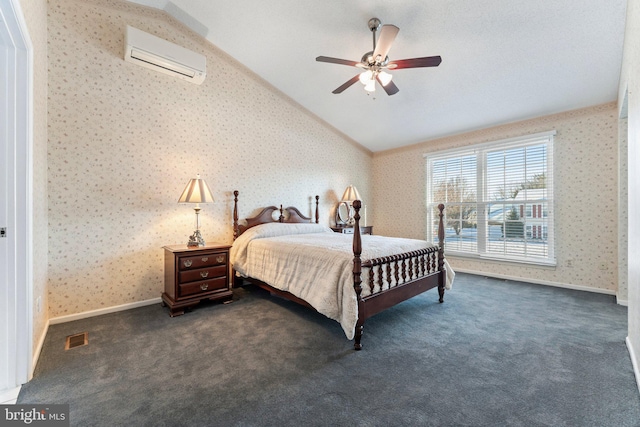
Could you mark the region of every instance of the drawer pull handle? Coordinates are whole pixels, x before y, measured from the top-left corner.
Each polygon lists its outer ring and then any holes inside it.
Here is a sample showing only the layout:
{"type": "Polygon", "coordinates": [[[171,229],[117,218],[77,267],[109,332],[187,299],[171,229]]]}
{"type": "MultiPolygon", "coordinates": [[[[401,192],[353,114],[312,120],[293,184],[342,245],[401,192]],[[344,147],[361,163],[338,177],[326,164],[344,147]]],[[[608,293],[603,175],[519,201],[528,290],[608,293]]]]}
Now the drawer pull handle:
{"type": "Polygon", "coordinates": [[[185,260],[184,262],[184,266],[187,267],[191,267],[192,263],[192,260],[185,260]]]}
{"type": "Polygon", "coordinates": [[[225,259],[224,255],[220,255],[222,256],[217,256],[216,260],[218,264],[219,263],[223,263],[225,259]]]}
{"type": "Polygon", "coordinates": [[[206,282],[205,284],[201,284],[200,287],[202,291],[203,289],[203,291],[208,289],[208,285],[206,282]]]}
{"type": "Polygon", "coordinates": [[[208,276],[209,272],[207,271],[202,271],[204,272],[200,272],[200,276],[203,278],[206,278],[208,276]]]}
{"type": "Polygon", "coordinates": [[[208,257],[202,257],[202,262],[207,262],[208,261],[208,257]]]}

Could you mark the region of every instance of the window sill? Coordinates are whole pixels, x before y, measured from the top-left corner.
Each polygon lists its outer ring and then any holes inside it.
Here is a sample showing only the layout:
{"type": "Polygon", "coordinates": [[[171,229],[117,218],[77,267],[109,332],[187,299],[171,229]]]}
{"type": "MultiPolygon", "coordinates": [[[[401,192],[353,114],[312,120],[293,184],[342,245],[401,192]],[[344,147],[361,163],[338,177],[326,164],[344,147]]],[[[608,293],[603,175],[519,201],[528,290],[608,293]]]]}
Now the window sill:
{"type": "Polygon", "coordinates": [[[529,260],[525,260],[517,258],[504,258],[487,255],[478,255],[463,253],[449,251],[445,251],[445,257],[458,258],[477,261],[485,261],[498,263],[515,264],[526,266],[549,268],[555,269],[558,266],[555,260],[551,261],[537,260],[538,261],[529,260]]]}

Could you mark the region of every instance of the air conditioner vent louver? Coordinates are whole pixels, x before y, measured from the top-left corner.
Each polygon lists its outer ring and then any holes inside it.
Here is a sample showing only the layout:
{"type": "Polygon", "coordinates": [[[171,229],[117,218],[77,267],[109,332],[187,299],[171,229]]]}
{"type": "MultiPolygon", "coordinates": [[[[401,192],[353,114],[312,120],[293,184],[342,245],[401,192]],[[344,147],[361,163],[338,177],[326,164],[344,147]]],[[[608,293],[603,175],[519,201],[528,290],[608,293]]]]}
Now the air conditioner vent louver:
{"type": "Polygon", "coordinates": [[[125,41],[125,50],[124,59],[129,62],[192,82],[200,85],[206,77],[206,57],[202,55],[127,25],[125,41]]]}
{"type": "Polygon", "coordinates": [[[131,58],[159,67],[172,72],[178,73],[182,75],[193,79],[195,75],[195,71],[190,69],[186,67],[182,67],[177,64],[166,61],[162,61],[162,59],[155,56],[139,50],[132,49],[131,58]]]}

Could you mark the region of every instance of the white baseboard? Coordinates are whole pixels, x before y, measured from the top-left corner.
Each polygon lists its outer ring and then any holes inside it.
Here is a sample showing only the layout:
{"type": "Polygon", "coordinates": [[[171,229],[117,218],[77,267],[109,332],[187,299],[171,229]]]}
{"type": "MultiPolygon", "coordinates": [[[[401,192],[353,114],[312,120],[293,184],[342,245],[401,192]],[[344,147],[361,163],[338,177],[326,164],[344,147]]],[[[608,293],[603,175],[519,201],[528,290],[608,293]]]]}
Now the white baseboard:
{"type": "Polygon", "coordinates": [[[633,369],[635,375],[636,383],[637,384],[639,393],[640,393],[640,368],[639,364],[640,362],[637,357],[638,356],[635,352],[630,340],[628,336],[625,341],[631,358],[633,369]]]}
{"type": "Polygon", "coordinates": [[[49,318],[45,324],[43,332],[38,340],[33,356],[32,362],[31,369],[28,380],[30,381],[33,377],[34,372],[42,350],[50,324],[49,318]]]}
{"type": "Polygon", "coordinates": [[[628,300],[626,300],[620,299],[616,294],[616,300],[617,304],[623,306],[628,307],[628,300]]]}
{"type": "Polygon", "coordinates": [[[18,387],[11,389],[0,391],[0,404],[15,404],[20,390],[22,386],[18,386],[18,387]]]}
{"type": "Polygon", "coordinates": [[[454,272],[459,272],[464,273],[489,277],[522,282],[538,284],[548,286],[563,288],[582,291],[597,293],[615,296],[616,295],[616,291],[585,286],[562,283],[536,279],[497,274],[489,272],[476,271],[456,268],[454,272]]]}
{"type": "MultiPolygon", "coordinates": [[[[29,377],[29,381],[31,379],[41,353],[45,340],[50,325],[59,324],[92,317],[131,309],[151,305],[161,303],[161,299],[160,297],[147,300],[124,304],[107,308],[88,311],[75,314],[51,318],[47,320],[44,330],[39,339],[33,356],[32,368],[29,377]]],[[[0,405],[3,401],[3,394],[0,394],[0,405]]],[[[14,399],[16,398],[20,388],[18,388],[14,399]]]]}
{"type": "Polygon", "coordinates": [[[97,316],[131,309],[161,303],[161,298],[159,297],[148,300],[124,304],[116,306],[100,309],[88,311],[70,315],[61,316],[49,319],[49,324],[51,325],[63,323],[97,316]]]}

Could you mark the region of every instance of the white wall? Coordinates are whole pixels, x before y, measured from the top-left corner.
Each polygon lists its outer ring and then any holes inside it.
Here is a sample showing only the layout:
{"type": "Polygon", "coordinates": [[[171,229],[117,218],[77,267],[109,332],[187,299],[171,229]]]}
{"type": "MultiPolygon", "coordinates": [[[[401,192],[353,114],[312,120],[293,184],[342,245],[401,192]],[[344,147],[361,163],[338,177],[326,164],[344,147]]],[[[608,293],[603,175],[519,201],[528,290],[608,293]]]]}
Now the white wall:
{"type": "Polygon", "coordinates": [[[624,52],[619,91],[619,108],[627,107],[628,125],[628,269],[628,335],[627,342],[636,374],[636,378],[640,389],[640,169],[638,165],[640,158],[640,2],[633,0],[628,2],[624,52]],[[626,93],[627,105],[623,105],[626,93]]]}
{"type": "Polygon", "coordinates": [[[618,174],[619,191],[618,208],[618,287],[616,296],[619,304],[628,305],[628,199],[628,122],[625,108],[624,118],[620,118],[618,126],[618,157],[619,161],[618,174]]]}
{"type": "Polygon", "coordinates": [[[34,239],[32,248],[33,264],[33,351],[37,355],[46,331],[46,324],[48,317],[48,223],[47,200],[47,0],[19,0],[23,11],[33,47],[33,154],[33,169],[24,173],[30,173],[33,184],[33,217],[32,222],[34,239]]]}

